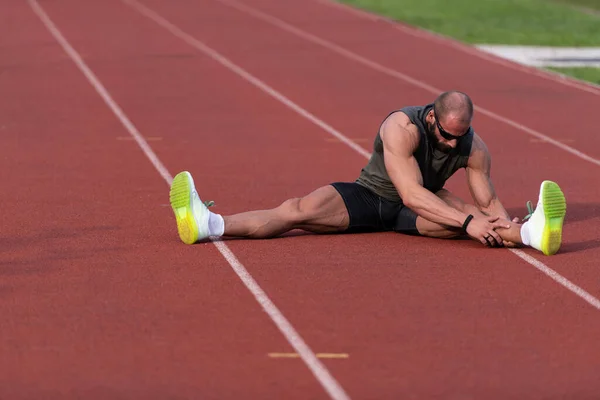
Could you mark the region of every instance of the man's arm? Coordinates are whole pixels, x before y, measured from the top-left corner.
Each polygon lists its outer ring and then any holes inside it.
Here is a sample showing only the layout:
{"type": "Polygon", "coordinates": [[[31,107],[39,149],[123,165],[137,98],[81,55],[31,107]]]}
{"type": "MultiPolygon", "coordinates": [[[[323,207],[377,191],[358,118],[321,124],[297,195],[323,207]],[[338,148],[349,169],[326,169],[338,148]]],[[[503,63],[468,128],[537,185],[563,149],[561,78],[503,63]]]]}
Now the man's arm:
{"type": "Polygon", "coordinates": [[[473,140],[471,152],[466,170],[466,175],[469,188],[475,205],[485,214],[491,216],[497,216],[510,220],[510,217],[498,198],[493,186],[490,173],[491,169],[491,156],[484,142],[479,136],[475,134],[473,140]]]}
{"type": "Polygon", "coordinates": [[[385,165],[389,176],[397,189],[405,205],[424,218],[443,225],[461,228],[468,215],[447,205],[443,200],[423,187],[423,179],[417,162],[413,154],[419,143],[419,135],[417,129],[404,113],[395,113],[384,122],[380,133],[383,143],[385,165]]]}

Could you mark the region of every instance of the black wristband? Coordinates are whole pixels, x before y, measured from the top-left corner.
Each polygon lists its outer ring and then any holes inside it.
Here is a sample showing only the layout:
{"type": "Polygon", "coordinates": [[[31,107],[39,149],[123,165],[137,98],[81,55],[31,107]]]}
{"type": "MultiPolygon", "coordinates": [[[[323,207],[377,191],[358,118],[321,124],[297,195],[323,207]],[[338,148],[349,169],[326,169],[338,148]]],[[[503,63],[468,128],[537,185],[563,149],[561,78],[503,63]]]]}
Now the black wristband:
{"type": "Polygon", "coordinates": [[[462,226],[462,231],[466,233],[468,224],[469,224],[474,217],[474,216],[470,214],[465,220],[462,226]]]}

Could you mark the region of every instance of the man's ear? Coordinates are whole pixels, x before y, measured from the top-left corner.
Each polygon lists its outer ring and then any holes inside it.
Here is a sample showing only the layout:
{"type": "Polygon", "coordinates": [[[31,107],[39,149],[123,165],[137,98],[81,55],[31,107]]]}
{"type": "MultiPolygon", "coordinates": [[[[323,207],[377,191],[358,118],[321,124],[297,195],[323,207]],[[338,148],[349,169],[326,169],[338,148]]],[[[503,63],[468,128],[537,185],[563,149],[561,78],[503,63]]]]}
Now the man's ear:
{"type": "Polygon", "coordinates": [[[430,109],[426,116],[426,119],[429,121],[434,118],[434,112],[432,108],[431,111],[430,109]]]}

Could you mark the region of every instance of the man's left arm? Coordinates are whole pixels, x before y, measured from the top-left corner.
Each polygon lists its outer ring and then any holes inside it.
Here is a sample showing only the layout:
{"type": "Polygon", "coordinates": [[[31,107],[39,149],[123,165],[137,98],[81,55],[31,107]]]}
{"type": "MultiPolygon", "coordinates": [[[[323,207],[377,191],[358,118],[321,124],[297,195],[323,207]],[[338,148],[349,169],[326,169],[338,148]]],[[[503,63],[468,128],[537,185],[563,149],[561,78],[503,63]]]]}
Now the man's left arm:
{"type": "Polygon", "coordinates": [[[491,178],[491,157],[486,145],[480,137],[475,134],[473,140],[472,147],[468,163],[466,169],[466,175],[470,192],[476,207],[489,216],[497,216],[510,220],[510,217],[495,192],[491,178]]]}

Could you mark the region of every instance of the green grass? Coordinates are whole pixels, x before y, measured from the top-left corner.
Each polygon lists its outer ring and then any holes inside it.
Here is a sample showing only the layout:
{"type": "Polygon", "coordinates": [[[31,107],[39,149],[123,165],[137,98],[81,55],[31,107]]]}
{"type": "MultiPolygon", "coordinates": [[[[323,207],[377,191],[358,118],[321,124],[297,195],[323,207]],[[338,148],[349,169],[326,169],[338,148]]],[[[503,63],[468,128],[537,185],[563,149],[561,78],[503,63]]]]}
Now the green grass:
{"type": "Polygon", "coordinates": [[[342,0],[343,2],[362,8],[433,31],[447,35],[469,43],[488,44],[552,45],[571,46],[600,46],[600,20],[597,16],[584,13],[566,4],[542,0],[342,0]]]}
{"type": "Polygon", "coordinates": [[[600,68],[585,67],[561,68],[548,67],[547,69],[551,70],[567,75],[574,77],[578,79],[594,83],[600,86],[600,68]]]}
{"type": "Polygon", "coordinates": [[[564,3],[571,4],[574,6],[583,7],[592,10],[600,11],[600,1],[596,0],[554,0],[556,1],[564,3]]]}
{"type": "MultiPolygon", "coordinates": [[[[581,11],[578,7],[600,10],[600,0],[338,0],[350,5],[457,39],[470,44],[496,44],[519,45],[561,46],[600,46],[600,14],[581,11]]],[[[570,68],[554,70],[581,79],[598,83],[599,68],[570,68]]]]}

